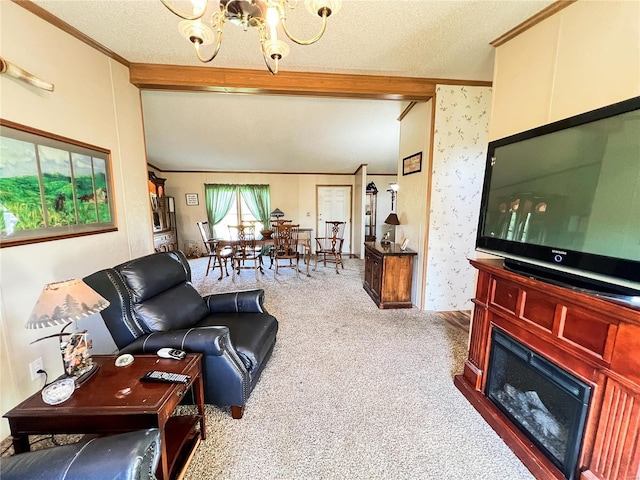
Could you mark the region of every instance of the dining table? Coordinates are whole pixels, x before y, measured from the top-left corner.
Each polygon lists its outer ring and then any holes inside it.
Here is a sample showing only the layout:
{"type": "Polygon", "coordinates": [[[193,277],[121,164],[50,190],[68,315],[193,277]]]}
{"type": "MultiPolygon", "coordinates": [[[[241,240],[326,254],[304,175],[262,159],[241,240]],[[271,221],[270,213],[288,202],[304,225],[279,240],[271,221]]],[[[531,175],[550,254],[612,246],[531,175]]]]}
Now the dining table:
{"type": "MultiPolygon", "coordinates": [[[[224,257],[222,251],[226,248],[233,248],[240,245],[241,241],[237,239],[213,238],[208,240],[212,250],[216,251],[217,263],[220,269],[219,281],[223,278],[222,262],[224,257]]],[[[311,261],[311,241],[313,230],[312,228],[299,228],[298,246],[302,247],[303,251],[303,261],[306,265],[306,276],[310,277],[309,268],[311,261]]],[[[275,246],[275,239],[270,236],[268,237],[260,237],[255,239],[255,246],[275,246]]]]}

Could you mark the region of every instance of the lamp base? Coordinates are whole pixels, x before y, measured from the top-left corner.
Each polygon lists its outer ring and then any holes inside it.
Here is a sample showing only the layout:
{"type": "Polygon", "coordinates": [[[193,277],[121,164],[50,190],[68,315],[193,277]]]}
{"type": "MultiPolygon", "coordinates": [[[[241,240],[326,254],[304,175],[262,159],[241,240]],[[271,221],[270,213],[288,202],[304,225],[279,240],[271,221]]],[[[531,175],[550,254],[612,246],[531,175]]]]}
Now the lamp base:
{"type": "Polygon", "coordinates": [[[99,368],[98,364],[92,362],[91,365],[79,372],[76,372],[72,377],[75,383],[75,387],[78,388],[84,383],[88,380],[97,372],[99,368]]]}
{"type": "Polygon", "coordinates": [[[94,363],[92,365],[86,368],[82,371],[71,375],[65,373],[59,376],[53,383],[67,378],[69,379],[73,379],[76,390],[77,389],[93,376],[99,369],[99,365],[94,363]]]}

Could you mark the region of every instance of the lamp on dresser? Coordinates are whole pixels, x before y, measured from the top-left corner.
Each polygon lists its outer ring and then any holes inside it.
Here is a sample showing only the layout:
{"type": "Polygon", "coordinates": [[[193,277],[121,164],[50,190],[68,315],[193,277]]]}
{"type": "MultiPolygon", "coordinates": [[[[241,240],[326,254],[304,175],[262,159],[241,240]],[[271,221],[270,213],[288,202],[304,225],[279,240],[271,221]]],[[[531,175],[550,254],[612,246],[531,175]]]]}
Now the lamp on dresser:
{"type": "Polygon", "coordinates": [[[391,243],[395,243],[395,230],[396,226],[400,224],[397,214],[392,212],[387,217],[384,222],[386,232],[385,232],[381,241],[381,245],[390,245],[391,243]]]}

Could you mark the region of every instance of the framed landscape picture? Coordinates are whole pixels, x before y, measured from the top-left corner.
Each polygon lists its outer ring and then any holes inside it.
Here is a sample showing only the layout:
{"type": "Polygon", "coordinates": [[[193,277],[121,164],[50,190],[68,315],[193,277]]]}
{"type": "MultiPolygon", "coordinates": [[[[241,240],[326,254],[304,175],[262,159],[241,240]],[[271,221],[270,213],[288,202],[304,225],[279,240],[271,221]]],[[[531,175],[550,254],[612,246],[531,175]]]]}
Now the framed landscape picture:
{"type": "Polygon", "coordinates": [[[112,192],[110,151],[0,119],[0,248],[117,230],[112,192]]]}

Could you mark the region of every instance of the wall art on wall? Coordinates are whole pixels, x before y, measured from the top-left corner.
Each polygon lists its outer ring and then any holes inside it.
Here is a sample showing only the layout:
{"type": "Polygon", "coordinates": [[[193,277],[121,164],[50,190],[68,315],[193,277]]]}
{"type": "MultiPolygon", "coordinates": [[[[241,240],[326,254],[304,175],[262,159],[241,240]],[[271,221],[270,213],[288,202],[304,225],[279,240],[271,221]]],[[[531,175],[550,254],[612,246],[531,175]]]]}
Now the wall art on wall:
{"type": "Polygon", "coordinates": [[[0,118],[0,248],[117,230],[112,192],[110,151],[4,120],[0,118]]]}
{"type": "Polygon", "coordinates": [[[186,205],[189,206],[197,206],[199,205],[199,201],[198,194],[196,193],[187,193],[186,195],[185,193],[186,201],[186,205]]]}
{"type": "Polygon", "coordinates": [[[404,158],[403,161],[403,176],[419,172],[421,171],[422,161],[422,152],[420,152],[404,158]]]}

